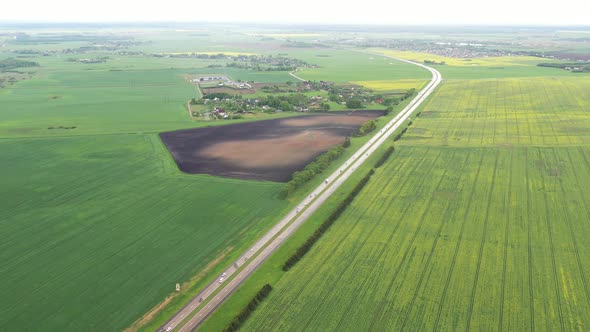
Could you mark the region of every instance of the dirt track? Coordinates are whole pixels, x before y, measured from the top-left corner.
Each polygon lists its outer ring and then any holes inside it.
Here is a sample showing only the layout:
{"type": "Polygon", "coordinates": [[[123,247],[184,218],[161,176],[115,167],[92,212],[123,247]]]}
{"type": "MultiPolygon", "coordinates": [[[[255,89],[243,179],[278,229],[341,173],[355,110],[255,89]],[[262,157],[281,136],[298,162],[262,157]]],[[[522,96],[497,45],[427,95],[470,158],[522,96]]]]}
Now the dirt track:
{"type": "Polygon", "coordinates": [[[195,174],[205,174],[227,177],[284,182],[288,181],[292,173],[303,168],[320,154],[339,144],[365,122],[381,115],[382,111],[357,111],[353,112],[337,112],[314,115],[306,115],[294,118],[276,119],[245,123],[161,133],[160,137],[183,172],[195,174]]]}

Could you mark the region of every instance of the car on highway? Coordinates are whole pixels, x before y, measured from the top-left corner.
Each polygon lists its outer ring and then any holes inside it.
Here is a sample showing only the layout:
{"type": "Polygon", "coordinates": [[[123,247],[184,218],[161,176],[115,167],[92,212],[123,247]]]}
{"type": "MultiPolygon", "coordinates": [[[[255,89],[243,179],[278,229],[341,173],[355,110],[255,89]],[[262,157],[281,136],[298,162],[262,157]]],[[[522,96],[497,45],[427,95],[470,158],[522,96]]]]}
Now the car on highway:
{"type": "Polygon", "coordinates": [[[219,283],[221,283],[225,280],[224,279],[223,277],[219,279],[219,283]]]}

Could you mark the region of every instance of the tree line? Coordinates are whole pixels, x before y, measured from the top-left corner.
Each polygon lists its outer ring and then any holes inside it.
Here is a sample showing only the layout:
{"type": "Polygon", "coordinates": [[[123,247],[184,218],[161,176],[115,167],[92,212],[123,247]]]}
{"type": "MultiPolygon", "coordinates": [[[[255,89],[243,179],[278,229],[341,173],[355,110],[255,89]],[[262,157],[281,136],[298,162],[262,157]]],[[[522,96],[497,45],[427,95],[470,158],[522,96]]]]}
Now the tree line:
{"type": "Polygon", "coordinates": [[[374,130],[376,129],[376,121],[374,120],[370,120],[366,122],[357,130],[357,131],[355,134],[356,137],[359,137],[364,136],[370,133],[374,130]]]}
{"type": "Polygon", "coordinates": [[[3,70],[7,70],[14,69],[22,67],[37,67],[40,65],[36,62],[32,61],[28,61],[11,58],[6,58],[8,59],[0,60],[0,69],[3,70]]]}
{"type": "MultiPolygon", "coordinates": [[[[409,127],[410,126],[414,123],[410,120],[405,128],[403,128],[403,130],[395,136],[393,140],[396,141],[398,141],[407,131],[409,127]]],[[[420,113],[418,113],[417,115],[418,117],[420,113]]]]}
{"type": "Polygon", "coordinates": [[[383,165],[394,151],[394,146],[390,146],[384,153],[376,163],[375,162],[374,168],[378,168],[383,165]]]}
{"type": "Polygon", "coordinates": [[[445,65],[446,63],[447,62],[443,61],[438,62],[434,60],[423,60],[424,64],[431,65],[445,65]]]}
{"type": "Polygon", "coordinates": [[[285,185],[279,194],[279,197],[283,199],[287,197],[297,190],[302,185],[314,178],[318,174],[319,174],[329,166],[331,162],[341,156],[345,152],[346,139],[344,144],[331,149],[319,156],[312,162],[306,166],[303,170],[293,173],[291,180],[285,185]]]}
{"type": "Polygon", "coordinates": [[[590,65],[589,63],[579,62],[574,62],[570,63],[541,63],[537,64],[537,66],[542,67],[557,68],[562,69],[569,70],[573,72],[589,72],[590,70],[590,65]]]}
{"type": "Polygon", "coordinates": [[[409,98],[410,97],[415,94],[415,88],[410,88],[412,89],[407,90],[405,94],[401,97],[401,101],[402,101],[409,98]]]}
{"type": "Polygon", "coordinates": [[[224,332],[231,332],[238,331],[240,328],[250,316],[253,311],[255,311],[258,306],[268,295],[272,289],[272,286],[269,284],[265,284],[262,288],[248,304],[229,324],[224,330],[224,332]]]}
{"type": "Polygon", "coordinates": [[[339,217],[368,182],[374,173],[374,169],[371,169],[359,182],[343,201],[338,206],[330,215],[306,241],[304,244],[299,247],[293,255],[289,257],[282,267],[283,271],[287,271],[297,263],[312,247],[339,217]]]}
{"type": "Polygon", "coordinates": [[[544,67],[557,68],[564,69],[567,67],[579,67],[586,66],[590,65],[589,63],[581,62],[573,62],[571,63],[539,63],[536,65],[540,67],[544,67]]]}
{"type": "Polygon", "coordinates": [[[395,136],[393,140],[396,141],[398,141],[403,135],[404,134],[405,134],[408,128],[406,126],[402,131],[395,136]]]}

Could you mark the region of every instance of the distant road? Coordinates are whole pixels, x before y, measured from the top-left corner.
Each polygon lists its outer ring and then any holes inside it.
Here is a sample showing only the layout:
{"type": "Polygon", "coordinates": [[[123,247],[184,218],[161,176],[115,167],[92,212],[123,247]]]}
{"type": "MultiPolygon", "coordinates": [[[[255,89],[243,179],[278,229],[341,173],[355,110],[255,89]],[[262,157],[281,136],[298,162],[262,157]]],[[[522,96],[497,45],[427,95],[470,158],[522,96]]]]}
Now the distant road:
{"type": "Polygon", "coordinates": [[[419,66],[428,70],[432,73],[432,78],[429,84],[419,92],[413,100],[393,119],[334,172],[328,176],[324,182],[313,190],[310,194],[285,216],[270,230],[211,283],[207,286],[173,317],[157,331],[165,331],[169,330],[180,331],[191,331],[195,329],[218,307],[290,236],[345,182],[380,145],[387,141],[397,128],[401,126],[441,82],[442,78],[437,70],[419,63],[387,56],[392,59],[419,66]],[[196,314],[188,319],[197,310],[196,314]],[[202,307],[201,303],[206,303],[202,307]]]}
{"type": "Polygon", "coordinates": [[[294,72],[298,71],[297,70],[297,68],[295,71],[289,72],[289,75],[297,79],[297,80],[304,81],[304,82],[308,80],[305,80],[301,78],[294,74],[294,72]]]}

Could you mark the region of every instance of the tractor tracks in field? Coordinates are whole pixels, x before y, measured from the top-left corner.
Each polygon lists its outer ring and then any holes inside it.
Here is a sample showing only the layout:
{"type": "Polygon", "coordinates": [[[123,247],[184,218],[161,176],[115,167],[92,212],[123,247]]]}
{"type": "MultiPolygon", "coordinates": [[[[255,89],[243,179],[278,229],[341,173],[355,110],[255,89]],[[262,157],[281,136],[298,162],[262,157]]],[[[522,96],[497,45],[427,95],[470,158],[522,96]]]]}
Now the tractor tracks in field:
{"type": "Polygon", "coordinates": [[[461,225],[458,238],[456,244],[448,274],[446,279],[444,288],[439,305],[435,322],[433,329],[435,331],[439,331],[440,320],[442,316],[442,311],[443,311],[449,286],[452,278],[463,236],[464,230],[466,225],[473,200],[473,197],[476,191],[478,180],[480,175],[481,167],[485,155],[481,154],[480,162],[479,162],[469,197],[461,225]]]}
{"type": "MultiPolygon", "coordinates": [[[[401,327],[400,330],[405,330],[411,314],[413,309],[415,308],[415,303],[417,298],[419,294],[422,289],[422,284],[427,274],[431,262],[437,247],[438,242],[441,237],[442,230],[447,226],[449,220],[449,216],[452,212],[451,205],[448,201],[447,206],[443,215],[441,219],[442,221],[438,227],[434,237],[434,240],[429,252],[421,274],[408,308],[409,308],[406,314],[401,327]]],[[[469,156],[471,155],[467,154],[465,160],[461,163],[462,167],[460,172],[461,176],[456,180],[455,187],[457,187],[463,175],[466,175],[463,171],[468,164],[469,156]]],[[[455,155],[454,153],[449,161],[454,159],[455,155]]]]}
{"type": "MultiPolygon", "coordinates": [[[[221,305],[253,272],[297,230],[302,223],[306,220],[354,173],[382,144],[390,139],[394,133],[430,95],[442,81],[440,73],[434,69],[425,65],[406,60],[390,57],[399,61],[415,65],[428,70],[432,75],[431,81],[403,109],[341,166],[328,176],[326,181],[318,186],[283,218],[265,234],[233,264],[226,269],[221,276],[217,277],[167,322],[161,327],[160,331],[170,330],[187,331],[193,331],[221,305]]],[[[291,73],[295,78],[299,78],[291,73]]]]}
{"type": "Polygon", "coordinates": [[[486,210],[480,247],[478,253],[478,262],[475,275],[470,302],[468,307],[467,318],[467,325],[466,330],[470,331],[473,309],[477,293],[477,289],[482,262],[483,253],[486,241],[487,232],[490,213],[490,208],[492,204],[492,199],[496,180],[498,160],[499,158],[499,151],[496,151],[494,169],[492,177],[491,182],[486,210]]]}
{"type": "MultiPolygon", "coordinates": [[[[551,222],[550,217],[550,208],[547,191],[547,186],[545,178],[545,174],[541,174],[541,181],[543,193],[543,199],[545,207],[545,222],[547,229],[547,236],[548,234],[550,252],[551,260],[553,285],[555,289],[555,295],[556,297],[558,318],[560,326],[560,331],[565,331],[564,319],[563,319],[562,296],[560,289],[558,274],[557,269],[557,264],[555,254],[555,248],[553,236],[554,231],[551,222]]],[[[539,159],[544,160],[541,155],[539,159]]]]}
{"type": "MultiPolygon", "coordinates": [[[[532,331],[536,330],[535,329],[535,324],[534,301],[534,290],[533,286],[534,282],[533,273],[533,265],[532,242],[532,227],[529,220],[527,223],[527,233],[528,273],[529,298],[530,306],[530,326],[532,331]]],[[[528,150],[525,150],[525,165],[528,167],[525,167],[525,179],[527,191],[527,216],[532,209],[531,192],[530,183],[528,150]]]]}
{"type": "MultiPolygon", "coordinates": [[[[420,232],[428,210],[429,209],[425,209],[422,214],[419,221],[418,221],[416,229],[413,234],[407,245],[403,255],[393,274],[390,282],[387,288],[383,297],[385,299],[387,299],[392,291],[399,275],[400,274],[407,259],[412,256],[415,251],[415,247],[412,245],[420,232]]],[[[383,304],[379,307],[373,316],[369,330],[377,330],[375,325],[379,320],[380,322],[382,317],[386,310],[387,301],[384,300],[383,304]]],[[[431,164],[433,166],[437,164],[438,160],[442,154],[440,150],[436,158],[431,164]]],[[[438,183],[434,188],[438,188],[444,177],[445,176],[441,176],[438,183]]],[[[434,195],[431,195],[426,206],[430,204],[434,197],[434,195]]],[[[446,168],[444,174],[446,174],[446,168]]]]}
{"type": "MultiPolygon", "coordinates": [[[[576,243],[576,255],[585,291],[588,303],[590,303],[590,291],[588,287],[588,283],[586,278],[587,274],[584,273],[583,266],[580,259],[576,243]]],[[[590,163],[584,153],[582,148],[578,148],[581,155],[585,163],[590,170],[590,163]]],[[[586,191],[581,190],[580,194],[582,198],[582,201],[588,202],[586,194],[585,195],[586,191]]],[[[587,215],[590,217],[590,209],[588,205],[585,204],[583,205],[587,215]]],[[[569,161],[571,165],[574,165],[573,159],[572,159],[570,151],[567,151],[569,161]]],[[[577,168],[573,167],[573,171],[576,179],[579,179],[577,168]]],[[[575,234],[570,222],[570,228],[573,240],[574,242],[575,240],[573,237],[575,234]]],[[[562,190],[565,191],[563,187],[562,186],[562,190]]]]}
{"type": "MultiPolygon", "coordinates": [[[[363,216],[373,209],[373,207],[379,203],[381,203],[381,207],[376,207],[380,210],[384,203],[384,200],[373,200],[370,204],[364,207],[352,226],[343,238],[341,238],[337,245],[332,250],[335,254],[341,246],[346,243],[348,238],[353,232],[353,231],[361,222],[360,216],[363,216]]],[[[350,261],[354,261],[354,258],[358,257],[367,242],[375,230],[380,224],[376,222],[367,233],[362,235],[365,238],[349,252],[350,261]]],[[[354,264],[347,264],[343,270],[339,274],[336,280],[332,281],[332,284],[337,284],[353,265],[354,264]]],[[[322,271],[317,270],[306,280],[311,281],[322,271]]],[[[394,177],[390,177],[384,185],[384,187],[388,187],[390,183],[394,180],[394,177]]],[[[404,160],[401,164],[396,167],[396,171],[402,168],[408,160],[404,160]]],[[[331,257],[328,255],[323,259],[322,264],[327,264],[331,257]]],[[[310,329],[309,325],[314,319],[309,319],[306,325],[303,329],[306,330],[310,329]]],[[[306,287],[302,287],[297,294],[297,297],[302,294],[306,287]]],[[[405,187],[408,181],[407,177],[401,186],[405,187]]],[[[349,304],[349,308],[354,305],[354,301],[349,304]]],[[[341,320],[338,325],[337,330],[340,330],[341,320]]],[[[381,217],[385,214],[386,208],[382,214],[381,217]]],[[[289,309],[286,307],[283,312],[289,309]]],[[[388,208],[391,204],[391,201],[388,205],[388,208]]],[[[314,316],[318,314],[317,310],[314,316]]],[[[362,197],[358,197],[359,200],[362,197]]],[[[357,288],[361,288],[358,285],[357,288]]]]}
{"type": "Polygon", "coordinates": [[[503,258],[502,277],[501,279],[502,283],[500,300],[499,321],[498,330],[501,332],[503,331],[504,306],[506,289],[507,267],[508,253],[509,241],[510,211],[510,201],[512,193],[512,180],[513,174],[512,174],[514,154],[511,150],[509,166],[508,191],[505,197],[504,201],[505,217],[506,217],[505,224],[504,245],[503,258]]]}

